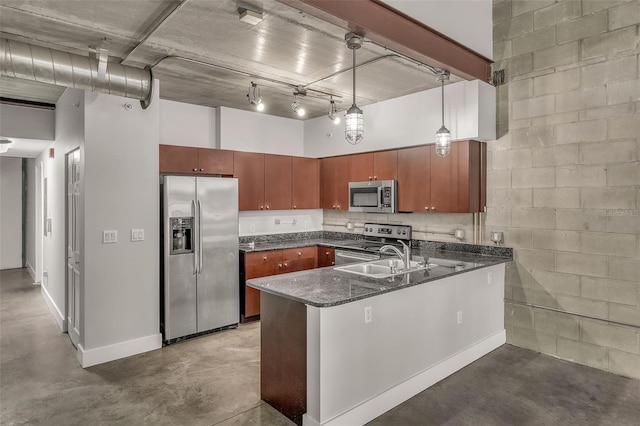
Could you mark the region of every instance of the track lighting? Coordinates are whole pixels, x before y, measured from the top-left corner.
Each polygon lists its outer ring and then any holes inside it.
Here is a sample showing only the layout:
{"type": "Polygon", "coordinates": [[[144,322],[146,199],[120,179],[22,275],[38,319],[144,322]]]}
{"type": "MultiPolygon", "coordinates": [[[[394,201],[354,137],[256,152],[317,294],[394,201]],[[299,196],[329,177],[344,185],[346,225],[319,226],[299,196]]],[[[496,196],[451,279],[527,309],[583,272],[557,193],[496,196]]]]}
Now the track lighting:
{"type": "Polygon", "coordinates": [[[347,46],[352,52],[353,91],[353,101],[352,105],[347,111],[345,118],[345,137],[348,142],[355,145],[362,141],[364,132],[363,113],[361,109],[357,107],[356,102],[356,50],[362,46],[363,42],[363,38],[355,33],[346,33],[345,38],[347,46]]]}
{"type": "Polygon", "coordinates": [[[340,124],[341,120],[339,116],[337,116],[337,108],[333,99],[331,99],[330,102],[330,107],[328,115],[328,118],[333,121],[333,123],[337,125],[340,124]]]}
{"type": "Polygon", "coordinates": [[[297,99],[298,94],[302,94],[297,91],[293,93],[294,97],[294,101],[291,105],[291,109],[295,112],[297,113],[297,115],[301,117],[305,115],[306,111],[305,110],[300,104],[297,99]]]}
{"type": "Polygon", "coordinates": [[[441,98],[442,102],[442,124],[441,128],[437,131],[436,136],[436,154],[441,157],[446,157],[450,153],[451,149],[451,136],[449,130],[445,127],[444,122],[444,82],[449,80],[450,75],[448,71],[442,71],[437,77],[437,81],[441,82],[442,94],[441,98]]]}
{"type": "Polygon", "coordinates": [[[261,112],[264,111],[265,106],[260,95],[260,89],[258,88],[256,83],[252,82],[251,83],[247,97],[250,104],[256,107],[257,111],[261,112]]]}

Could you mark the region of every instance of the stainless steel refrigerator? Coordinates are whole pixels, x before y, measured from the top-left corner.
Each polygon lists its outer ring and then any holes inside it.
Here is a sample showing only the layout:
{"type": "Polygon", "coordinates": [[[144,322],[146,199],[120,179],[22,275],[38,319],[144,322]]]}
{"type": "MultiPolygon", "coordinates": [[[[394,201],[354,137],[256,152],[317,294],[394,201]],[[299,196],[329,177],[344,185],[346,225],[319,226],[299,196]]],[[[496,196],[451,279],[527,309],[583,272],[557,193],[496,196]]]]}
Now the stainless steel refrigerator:
{"type": "Polygon", "coordinates": [[[234,178],[175,176],[164,176],[161,181],[163,210],[162,221],[162,256],[161,327],[165,342],[172,343],[185,337],[236,326],[239,321],[239,262],[238,239],[238,181],[234,178]]]}

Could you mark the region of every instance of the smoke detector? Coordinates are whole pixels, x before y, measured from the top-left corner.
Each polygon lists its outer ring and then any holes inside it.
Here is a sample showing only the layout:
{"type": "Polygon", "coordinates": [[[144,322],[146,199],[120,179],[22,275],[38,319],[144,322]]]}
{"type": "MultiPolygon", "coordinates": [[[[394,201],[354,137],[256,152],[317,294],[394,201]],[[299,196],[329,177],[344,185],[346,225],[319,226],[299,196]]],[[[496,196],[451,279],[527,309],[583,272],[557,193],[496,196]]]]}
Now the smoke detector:
{"type": "Polygon", "coordinates": [[[261,22],[262,22],[263,18],[262,13],[257,12],[247,9],[245,9],[240,11],[239,19],[243,22],[247,23],[251,25],[256,25],[261,22]]]}

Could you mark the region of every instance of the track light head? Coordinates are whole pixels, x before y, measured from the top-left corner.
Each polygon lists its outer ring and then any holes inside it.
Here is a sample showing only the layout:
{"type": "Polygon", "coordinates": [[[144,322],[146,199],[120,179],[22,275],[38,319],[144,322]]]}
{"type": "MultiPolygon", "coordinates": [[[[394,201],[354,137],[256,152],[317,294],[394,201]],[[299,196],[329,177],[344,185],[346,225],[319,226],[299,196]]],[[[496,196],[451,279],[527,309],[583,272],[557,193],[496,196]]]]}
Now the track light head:
{"type": "Polygon", "coordinates": [[[301,93],[300,93],[296,90],[293,95],[294,95],[294,101],[291,105],[291,108],[298,116],[303,117],[306,113],[305,109],[301,106],[297,99],[298,94],[303,94],[301,93]]]}
{"type": "Polygon", "coordinates": [[[341,120],[339,116],[337,114],[337,108],[335,104],[335,101],[331,99],[330,102],[330,107],[328,115],[328,118],[333,121],[333,123],[337,125],[340,124],[341,120]]]}
{"type": "Polygon", "coordinates": [[[247,97],[250,104],[255,106],[257,111],[261,112],[265,110],[265,105],[260,94],[260,90],[256,83],[252,82],[251,83],[247,97]]]}

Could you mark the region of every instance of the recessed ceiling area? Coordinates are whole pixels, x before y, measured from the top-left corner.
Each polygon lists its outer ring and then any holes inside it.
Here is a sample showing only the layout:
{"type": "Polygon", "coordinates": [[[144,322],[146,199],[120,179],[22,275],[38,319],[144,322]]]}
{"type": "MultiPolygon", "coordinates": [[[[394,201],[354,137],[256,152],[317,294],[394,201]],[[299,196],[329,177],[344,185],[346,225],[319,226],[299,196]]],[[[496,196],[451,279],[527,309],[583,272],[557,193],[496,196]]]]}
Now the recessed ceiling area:
{"type": "MultiPolygon", "coordinates": [[[[232,0],[187,0],[183,1],[131,0],[116,0],[105,2],[68,0],[3,0],[0,6],[0,37],[86,56],[94,55],[93,50],[108,38],[109,61],[140,68],[152,67],[153,78],[158,78],[160,98],[212,107],[222,106],[246,110],[255,110],[246,98],[251,81],[257,84],[266,106],[264,114],[300,119],[291,109],[294,89],[299,86],[307,90],[307,95],[298,98],[308,113],[303,119],[326,115],[329,109],[329,100],[332,95],[340,114],[351,105],[352,87],[351,72],[351,51],[345,46],[344,29],[274,0],[247,2],[232,0]],[[240,20],[240,13],[247,9],[262,14],[262,21],[254,26],[240,20]]],[[[357,76],[356,103],[361,106],[440,86],[430,69],[367,40],[365,34],[365,44],[357,53],[357,76]]],[[[3,76],[0,80],[0,97],[50,103],[55,103],[65,88],[3,76]]],[[[462,80],[453,76],[449,83],[462,80]]]]}

